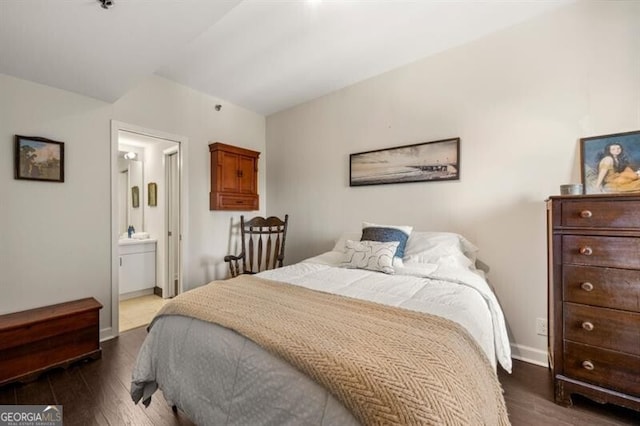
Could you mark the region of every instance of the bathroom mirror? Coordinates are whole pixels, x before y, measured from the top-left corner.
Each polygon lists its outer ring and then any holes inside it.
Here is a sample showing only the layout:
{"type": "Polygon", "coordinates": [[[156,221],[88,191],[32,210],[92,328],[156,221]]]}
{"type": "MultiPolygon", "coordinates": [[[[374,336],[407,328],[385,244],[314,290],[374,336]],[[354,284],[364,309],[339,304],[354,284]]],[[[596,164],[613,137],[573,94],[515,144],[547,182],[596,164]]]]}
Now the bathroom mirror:
{"type": "Polygon", "coordinates": [[[136,232],[144,232],[144,216],[143,207],[144,203],[140,202],[144,197],[144,188],[143,163],[141,160],[125,158],[127,151],[119,151],[118,159],[119,175],[118,197],[119,201],[119,236],[126,234],[129,225],[133,226],[136,232]],[[137,208],[134,205],[134,196],[138,198],[137,208]]]}

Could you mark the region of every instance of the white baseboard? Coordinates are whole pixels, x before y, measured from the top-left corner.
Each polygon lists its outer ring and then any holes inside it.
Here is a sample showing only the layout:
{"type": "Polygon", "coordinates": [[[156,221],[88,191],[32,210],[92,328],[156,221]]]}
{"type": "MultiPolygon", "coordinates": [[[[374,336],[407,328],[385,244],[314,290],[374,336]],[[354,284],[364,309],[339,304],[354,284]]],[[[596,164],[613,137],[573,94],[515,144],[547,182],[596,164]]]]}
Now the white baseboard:
{"type": "Polygon", "coordinates": [[[145,289],[131,292],[122,294],[119,295],[119,300],[121,301],[128,300],[128,299],[140,297],[148,295],[153,295],[154,293],[154,289],[152,288],[148,288],[150,289],[145,289]]]}
{"type": "Polygon", "coordinates": [[[100,342],[101,342],[115,338],[115,337],[112,331],[112,327],[108,327],[100,330],[100,342]]]}
{"type": "Polygon", "coordinates": [[[511,344],[512,358],[515,359],[544,367],[548,367],[548,352],[544,351],[534,348],[522,345],[515,344],[511,344]]]}

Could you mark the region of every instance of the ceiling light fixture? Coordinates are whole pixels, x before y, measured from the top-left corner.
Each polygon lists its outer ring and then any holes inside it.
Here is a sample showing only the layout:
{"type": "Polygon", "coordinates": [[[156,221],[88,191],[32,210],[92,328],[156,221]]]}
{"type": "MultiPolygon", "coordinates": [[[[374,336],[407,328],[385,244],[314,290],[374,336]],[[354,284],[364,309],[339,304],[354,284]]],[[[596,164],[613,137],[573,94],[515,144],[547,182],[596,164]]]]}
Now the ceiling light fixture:
{"type": "Polygon", "coordinates": [[[98,0],[99,3],[101,3],[101,7],[104,9],[108,9],[114,5],[114,4],[113,0],[98,0]]]}

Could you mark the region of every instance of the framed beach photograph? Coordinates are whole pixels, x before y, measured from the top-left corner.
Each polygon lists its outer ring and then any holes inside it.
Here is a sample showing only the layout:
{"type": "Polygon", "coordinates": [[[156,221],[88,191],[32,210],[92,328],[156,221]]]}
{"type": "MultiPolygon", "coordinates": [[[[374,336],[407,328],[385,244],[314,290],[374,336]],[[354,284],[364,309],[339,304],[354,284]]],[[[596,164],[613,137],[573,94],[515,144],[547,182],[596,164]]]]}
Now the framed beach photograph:
{"type": "Polygon", "coordinates": [[[435,181],[458,180],[460,175],[460,138],[448,139],[358,153],[350,154],[350,186],[374,185],[413,182],[435,181]]]}
{"type": "Polygon", "coordinates": [[[14,175],[15,179],[20,179],[57,182],[64,182],[64,143],[51,140],[45,138],[15,135],[15,148],[14,175]]]}
{"type": "Polygon", "coordinates": [[[633,132],[620,133],[590,137],[580,139],[581,143],[580,151],[581,155],[581,178],[585,194],[610,193],[627,193],[640,192],[640,131],[631,131],[633,132]]]}

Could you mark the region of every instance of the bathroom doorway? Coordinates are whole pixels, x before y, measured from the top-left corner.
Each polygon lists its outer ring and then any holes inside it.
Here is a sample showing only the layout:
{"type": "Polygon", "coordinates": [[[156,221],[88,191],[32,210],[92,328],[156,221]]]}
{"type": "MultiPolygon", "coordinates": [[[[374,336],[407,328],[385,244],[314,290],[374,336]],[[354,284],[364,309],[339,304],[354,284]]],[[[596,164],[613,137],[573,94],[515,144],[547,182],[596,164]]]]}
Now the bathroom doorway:
{"type": "Polygon", "coordinates": [[[119,122],[112,121],[112,132],[112,234],[112,335],[117,336],[120,332],[147,325],[166,300],[180,293],[182,288],[182,266],[183,218],[186,213],[183,192],[182,166],[186,151],[186,138],[119,122]]]}

